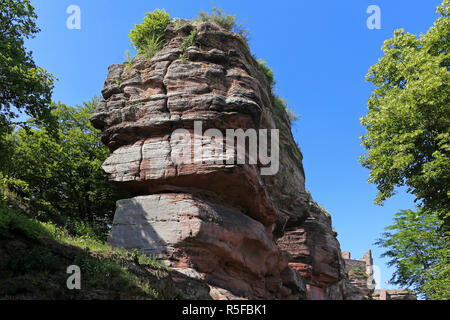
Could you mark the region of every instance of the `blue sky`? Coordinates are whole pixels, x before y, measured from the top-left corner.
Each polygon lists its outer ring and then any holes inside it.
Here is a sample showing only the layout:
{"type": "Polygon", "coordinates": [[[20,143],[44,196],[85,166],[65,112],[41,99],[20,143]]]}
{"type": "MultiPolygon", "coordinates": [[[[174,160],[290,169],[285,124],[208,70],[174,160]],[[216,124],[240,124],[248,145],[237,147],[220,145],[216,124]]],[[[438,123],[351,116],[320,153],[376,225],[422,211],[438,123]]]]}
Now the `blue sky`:
{"type": "MultiPolygon", "coordinates": [[[[245,21],[250,33],[250,48],[256,56],[265,60],[274,71],[279,93],[301,117],[293,129],[294,136],[303,153],[307,187],[316,201],[331,212],[342,250],[351,251],[352,257],[360,259],[366,250],[372,247],[375,263],[381,267],[381,284],[390,279],[393,269],[386,266],[386,260],[379,257],[383,251],[372,244],[390,222],[395,212],[414,206],[413,199],[402,190],[382,207],[373,204],[377,189],[366,182],[369,172],[360,166],[358,158],[364,151],[360,144],[359,136],[365,132],[358,119],[366,113],[366,103],[373,87],[364,80],[367,71],[382,55],[381,47],[384,41],[392,36],[395,29],[402,28],[414,34],[425,33],[437,18],[435,10],[441,0],[353,0],[341,1],[287,0],[269,1],[215,0],[215,5],[245,21]],[[381,10],[381,30],[369,30],[365,24],[369,15],[365,12],[369,5],[378,5],[381,10]]],[[[73,106],[100,94],[109,64],[120,63],[125,60],[125,50],[131,49],[128,34],[135,24],[140,23],[146,12],[165,7],[172,17],[191,18],[197,15],[199,9],[210,10],[210,0],[192,1],[170,0],[159,1],[129,0],[31,0],[38,15],[38,24],[43,31],[26,43],[38,64],[59,78],[54,91],[53,99],[73,106]],[[69,5],[78,5],[81,10],[81,30],[69,30],[66,26],[67,15],[66,10],[69,5]]]]}

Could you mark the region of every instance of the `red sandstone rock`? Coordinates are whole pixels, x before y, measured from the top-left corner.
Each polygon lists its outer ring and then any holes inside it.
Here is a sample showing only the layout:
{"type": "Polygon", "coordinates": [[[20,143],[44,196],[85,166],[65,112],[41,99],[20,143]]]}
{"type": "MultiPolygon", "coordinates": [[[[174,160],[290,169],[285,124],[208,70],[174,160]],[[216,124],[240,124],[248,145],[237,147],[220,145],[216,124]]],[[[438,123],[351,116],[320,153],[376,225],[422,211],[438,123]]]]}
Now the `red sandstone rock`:
{"type": "Polygon", "coordinates": [[[334,300],[340,300],[344,298],[345,284],[345,276],[339,243],[336,238],[336,234],[332,228],[330,215],[323,209],[312,201],[309,211],[309,217],[300,226],[291,228],[286,230],[284,236],[277,241],[279,247],[289,253],[290,257],[290,265],[293,269],[297,270],[306,281],[308,290],[308,299],[317,300],[331,299],[334,300]]]}
{"type": "MultiPolygon", "coordinates": [[[[134,58],[131,68],[125,64],[110,66],[102,93],[104,98],[91,119],[92,124],[103,131],[102,141],[109,147],[112,153],[103,166],[111,181],[130,193],[135,198],[119,201],[110,240],[111,244],[156,255],[181,271],[194,270],[202,280],[208,283],[213,298],[224,299],[240,297],[286,299],[301,299],[305,297],[305,285],[299,271],[308,282],[310,298],[338,298],[342,293],[341,285],[343,270],[338,243],[331,229],[331,222],[321,216],[322,212],[314,205],[305,189],[302,156],[293,140],[288,115],[272,105],[271,88],[257,63],[239,36],[210,23],[204,23],[197,27],[197,44],[186,51],[187,62],[180,59],[180,44],[194,27],[188,24],[178,28],[171,24],[166,30],[166,45],[149,61],[140,55],[134,58]],[[280,129],[280,166],[277,175],[260,175],[260,164],[241,164],[175,163],[172,156],[184,148],[181,141],[172,141],[171,133],[180,127],[193,133],[194,121],[202,121],[203,129],[280,129]],[[290,253],[292,257],[289,267],[286,252],[290,253]],[[284,235],[278,242],[281,248],[276,245],[275,238],[284,235]]],[[[212,149],[211,142],[204,147],[212,149]]]]}

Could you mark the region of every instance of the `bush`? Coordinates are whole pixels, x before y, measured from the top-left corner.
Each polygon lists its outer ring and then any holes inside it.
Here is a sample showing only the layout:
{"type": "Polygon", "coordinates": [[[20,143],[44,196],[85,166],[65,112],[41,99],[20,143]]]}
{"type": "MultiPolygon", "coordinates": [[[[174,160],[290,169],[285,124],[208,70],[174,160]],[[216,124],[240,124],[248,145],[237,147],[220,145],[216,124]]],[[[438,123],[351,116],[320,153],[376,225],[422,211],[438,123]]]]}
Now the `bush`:
{"type": "Polygon", "coordinates": [[[267,66],[266,61],[265,61],[261,59],[257,59],[258,65],[261,71],[265,74],[270,85],[273,90],[274,86],[275,88],[276,82],[274,79],[274,75],[273,70],[269,67],[267,66]]]}
{"type": "Polygon", "coordinates": [[[109,230],[109,228],[106,222],[88,222],[77,219],[71,218],[67,218],[65,224],[65,228],[70,236],[81,238],[86,238],[95,239],[101,241],[106,241],[109,230]]]}
{"type": "Polygon", "coordinates": [[[287,110],[286,111],[289,119],[291,123],[291,125],[295,122],[300,119],[301,116],[295,112],[295,111],[288,107],[287,106],[287,110]]]}
{"type": "Polygon", "coordinates": [[[200,10],[199,16],[194,19],[194,23],[198,23],[209,22],[214,23],[227,30],[238,34],[243,37],[248,42],[248,29],[244,28],[242,22],[239,26],[236,21],[236,16],[227,14],[217,7],[213,7],[211,13],[200,10]]]}
{"type": "Polygon", "coordinates": [[[260,59],[256,59],[257,62],[260,69],[266,76],[270,86],[272,90],[271,94],[272,96],[272,101],[275,107],[282,112],[286,113],[292,125],[296,121],[300,119],[300,115],[296,113],[292,109],[288,107],[288,102],[274,93],[276,82],[274,79],[274,74],[272,69],[268,66],[264,60],[260,59]]]}
{"type": "MultiPolygon", "coordinates": [[[[126,61],[125,70],[130,70],[132,68],[133,64],[133,59],[130,54],[129,50],[126,50],[125,53],[126,57],[125,55],[126,61]]],[[[118,85],[119,83],[120,85],[120,79],[115,81],[119,81],[118,85]]]]}
{"type": "Polygon", "coordinates": [[[190,35],[186,37],[183,41],[180,46],[180,49],[184,51],[188,48],[195,45],[197,32],[195,29],[191,31],[190,35]]]}
{"type": "Polygon", "coordinates": [[[277,109],[287,114],[288,117],[290,121],[291,125],[296,121],[300,119],[300,115],[296,113],[288,106],[288,102],[284,99],[273,93],[272,92],[272,97],[273,103],[277,109]]]}
{"type": "Polygon", "coordinates": [[[164,43],[165,38],[164,34],[165,30],[171,21],[169,14],[162,10],[156,9],[155,11],[147,13],[142,24],[135,25],[135,29],[131,29],[129,36],[133,46],[135,47],[138,52],[151,58],[161,47],[164,43]]]}
{"type": "Polygon", "coordinates": [[[163,39],[159,37],[154,36],[151,38],[149,38],[144,48],[140,53],[142,53],[149,59],[153,58],[153,57],[162,47],[164,43],[163,39]]]}
{"type": "Polygon", "coordinates": [[[17,193],[22,194],[28,195],[30,190],[29,185],[24,181],[11,177],[0,172],[0,191],[2,194],[4,198],[8,192],[12,191],[17,193]]]}

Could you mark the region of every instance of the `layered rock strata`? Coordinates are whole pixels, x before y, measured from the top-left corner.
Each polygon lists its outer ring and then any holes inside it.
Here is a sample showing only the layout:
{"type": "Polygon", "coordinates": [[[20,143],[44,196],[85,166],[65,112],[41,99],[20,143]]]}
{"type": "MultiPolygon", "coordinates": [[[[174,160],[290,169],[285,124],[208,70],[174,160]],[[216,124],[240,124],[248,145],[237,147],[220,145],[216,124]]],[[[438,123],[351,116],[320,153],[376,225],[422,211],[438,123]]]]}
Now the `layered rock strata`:
{"type": "Polygon", "coordinates": [[[311,201],[308,217],[305,222],[297,226],[287,228],[283,237],[279,238],[277,242],[280,248],[289,253],[289,265],[295,270],[299,272],[306,282],[308,299],[315,300],[341,300],[345,298],[348,283],[344,269],[344,265],[336,232],[332,229],[331,218],[328,212],[315,203],[311,201]]]}
{"type": "MultiPolygon", "coordinates": [[[[180,272],[205,281],[211,289],[211,298],[290,299],[304,299],[306,295],[305,283],[299,272],[309,280],[310,298],[329,296],[338,297],[342,275],[339,245],[328,221],[323,222],[323,217],[305,189],[302,156],[292,136],[289,119],[285,110],[274,105],[270,85],[242,38],[211,23],[204,23],[196,27],[186,22],[169,25],[165,33],[165,45],[151,60],[139,55],[130,63],[110,66],[103,91],[103,99],[91,119],[92,124],[103,131],[102,141],[113,152],[103,165],[111,182],[131,194],[129,199],[119,201],[109,241],[112,245],[129,249],[136,249],[159,258],[180,272]],[[268,152],[272,155],[279,151],[279,169],[274,175],[263,175],[261,170],[266,164],[259,158],[256,164],[252,164],[247,147],[244,165],[230,161],[239,151],[233,142],[231,153],[219,152],[217,141],[198,136],[195,125],[201,122],[202,133],[209,129],[217,129],[225,135],[227,129],[279,129],[280,144],[268,144],[268,152]],[[298,228],[309,229],[306,245],[311,252],[312,265],[309,277],[302,268],[288,261],[294,254],[288,244],[277,246],[276,239],[286,234],[283,240],[298,228]],[[180,48],[181,43],[195,27],[197,32],[195,44],[183,52],[180,48]],[[181,129],[192,139],[175,139],[172,133],[181,129]],[[197,161],[174,161],[181,154],[197,161]],[[203,150],[200,161],[196,149],[200,144],[203,150]]],[[[224,137],[221,145],[227,145],[224,137]]]]}

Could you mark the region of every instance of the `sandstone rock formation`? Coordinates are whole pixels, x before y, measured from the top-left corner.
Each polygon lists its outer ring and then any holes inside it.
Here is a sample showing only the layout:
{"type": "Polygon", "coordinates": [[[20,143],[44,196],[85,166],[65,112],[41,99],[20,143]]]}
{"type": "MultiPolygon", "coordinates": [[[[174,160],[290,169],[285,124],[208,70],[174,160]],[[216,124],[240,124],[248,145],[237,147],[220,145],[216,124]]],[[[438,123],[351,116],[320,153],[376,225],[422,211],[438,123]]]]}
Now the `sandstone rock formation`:
{"type": "Polygon", "coordinates": [[[278,246],[290,254],[290,261],[289,265],[300,273],[307,283],[308,299],[317,300],[340,300],[344,299],[347,284],[344,269],[344,263],[341,257],[340,245],[336,237],[336,233],[332,228],[331,221],[331,217],[328,212],[312,201],[308,217],[305,222],[295,227],[290,227],[285,230],[285,235],[278,240],[278,246]]]}
{"type": "Polygon", "coordinates": [[[268,80],[241,37],[210,23],[203,23],[197,27],[196,45],[182,52],[180,45],[195,27],[187,23],[178,27],[171,23],[166,30],[164,47],[150,60],[138,55],[133,62],[110,66],[103,91],[103,98],[91,120],[92,124],[103,131],[102,141],[109,147],[112,153],[103,166],[111,182],[130,194],[130,199],[119,201],[109,242],[113,245],[141,251],[156,256],[181,273],[206,282],[210,288],[210,297],[217,299],[249,298],[254,299],[304,299],[306,295],[305,279],[308,285],[308,298],[342,299],[344,294],[344,270],[338,242],[328,214],[314,203],[305,188],[305,177],[302,165],[302,156],[294,141],[287,113],[274,105],[268,80]],[[171,139],[175,129],[185,129],[194,136],[194,121],[201,121],[203,131],[214,127],[224,132],[228,129],[279,129],[280,144],[269,148],[270,153],[279,148],[279,169],[276,175],[261,175],[262,164],[230,164],[207,160],[227,159],[228,154],[218,154],[213,140],[199,140],[204,149],[211,151],[199,161],[191,163],[180,163],[173,161],[173,156],[188,149],[194,157],[195,148],[191,148],[186,140],[171,139]]]}

